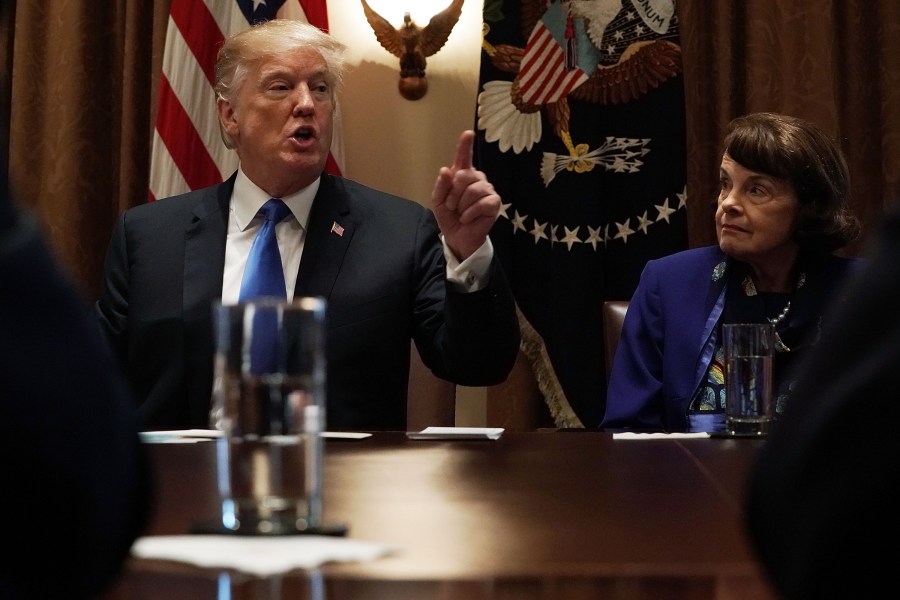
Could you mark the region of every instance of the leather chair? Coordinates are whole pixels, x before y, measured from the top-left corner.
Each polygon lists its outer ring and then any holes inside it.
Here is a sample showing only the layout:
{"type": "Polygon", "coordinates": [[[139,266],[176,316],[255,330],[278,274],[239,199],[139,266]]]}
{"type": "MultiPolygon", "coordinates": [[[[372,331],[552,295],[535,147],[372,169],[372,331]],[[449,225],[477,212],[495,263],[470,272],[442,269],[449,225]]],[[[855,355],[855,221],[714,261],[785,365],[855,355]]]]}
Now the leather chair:
{"type": "Polygon", "coordinates": [[[629,303],[629,301],[605,301],[602,306],[602,318],[605,362],[606,366],[606,379],[608,385],[612,369],[613,360],[621,333],[623,323],[629,303]]]}

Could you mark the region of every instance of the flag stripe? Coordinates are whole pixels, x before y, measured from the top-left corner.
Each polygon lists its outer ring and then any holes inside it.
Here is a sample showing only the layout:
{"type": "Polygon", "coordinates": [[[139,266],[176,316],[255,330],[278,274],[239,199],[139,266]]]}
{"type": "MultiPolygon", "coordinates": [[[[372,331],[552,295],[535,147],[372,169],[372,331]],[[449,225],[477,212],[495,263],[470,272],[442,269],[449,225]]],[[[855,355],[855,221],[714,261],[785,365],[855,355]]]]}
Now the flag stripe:
{"type": "Polygon", "coordinates": [[[173,161],[180,170],[191,189],[196,189],[214,184],[222,180],[222,176],[207,150],[207,146],[200,137],[188,115],[170,87],[167,79],[163,76],[159,88],[164,92],[160,96],[161,103],[158,108],[158,115],[167,125],[166,129],[178,133],[174,143],[169,142],[161,131],[161,136],[173,161]]]}
{"type": "MultiPolygon", "coordinates": [[[[224,40],[223,36],[218,24],[203,3],[198,0],[172,2],[170,14],[170,19],[177,27],[183,40],[187,44],[194,59],[205,75],[210,85],[215,85],[215,74],[214,70],[216,55],[224,40]]],[[[182,52],[178,52],[177,56],[185,56],[182,52]]],[[[167,31],[167,46],[170,38],[167,31]]]]}
{"type": "Polygon", "coordinates": [[[579,68],[568,70],[565,64],[565,52],[551,33],[543,23],[539,23],[534,34],[530,40],[523,60],[520,76],[520,85],[523,100],[530,104],[543,104],[557,101],[586,80],[588,76],[579,68]]]}
{"type": "Polygon", "coordinates": [[[324,0],[300,0],[299,3],[303,11],[308,22],[326,31],[329,31],[329,25],[328,21],[327,8],[324,0]]]}
{"type": "Polygon", "coordinates": [[[216,22],[220,31],[224,34],[236,32],[247,27],[249,23],[248,18],[239,7],[236,1],[228,0],[204,0],[207,10],[211,16],[216,22]]]}
{"type": "MultiPolygon", "coordinates": [[[[195,57],[177,28],[173,26],[169,28],[167,43],[168,51],[163,68],[163,76],[170,81],[170,88],[188,116],[195,132],[203,141],[208,154],[216,165],[222,180],[237,168],[237,158],[234,152],[225,147],[221,137],[216,109],[216,96],[212,84],[206,83],[204,75],[205,70],[195,57]],[[182,58],[176,62],[176,57],[182,58]]],[[[165,139],[171,142],[178,139],[183,130],[179,128],[183,122],[174,127],[158,120],[158,128],[165,139]]],[[[178,162],[179,166],[182,170],[190,168],[190,163],[178,162]]]]}
{"type": "Polygon", "coordinates": [[[302,0],[298,3],[292,2],[286,2],[277,10],[277,18],[302,20],[305,21],[310,22],[302,6],[302,0]]]}
{"type": "Polygon", "coordinates": [[[530,41],[522,61],[519,76],[520,86],[529,87],[542,71],[553,67],[553,59],[552,50],[556,45],[555,41],[543,25],[539,23],[536,33],[530,41]]]}
{"type": "Polygon", "coordinates": [[[151,165],[150,180],[151,184],[148,196],[148,201],[172,196],[190,189],[183,177],[180,170],[174,163],[171,156],[165,147],[158,131],[154,131],[153,140],[153,153],[154,159],[151,165]]]}

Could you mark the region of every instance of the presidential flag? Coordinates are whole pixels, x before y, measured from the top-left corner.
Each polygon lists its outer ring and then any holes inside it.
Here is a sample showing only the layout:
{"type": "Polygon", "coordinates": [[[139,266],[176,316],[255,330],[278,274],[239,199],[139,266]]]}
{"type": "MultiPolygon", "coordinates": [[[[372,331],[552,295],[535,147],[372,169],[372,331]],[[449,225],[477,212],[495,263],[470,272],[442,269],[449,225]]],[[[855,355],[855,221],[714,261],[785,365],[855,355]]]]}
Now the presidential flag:
{"type": "Polygon", "coordinates": [[[600,305],[607,299],[630,299],[645,261],[687,248],[684,94],[677,18],[674,0],[485,0],[480,87],[477,102],[476,165],[486,173],[503,199],[501,217],[490,234],[497,253],[511,279],[519,310],[524,349],[557,427],[596,427],[604,416],[606,392],[600,305]]]}
{"type": "MultiPolygon", "coordinates": [[[[214,69],[216,55],[226,37],[259,22],[279,18],[304,20],[328,32],[327,0],[172,0],[168,22],[152,149],[148,199],[153,200],[220,183],[237,169],[238,160],[235,152],[226,148],[221,138],[215,106],[214,69]]],[[[340,175],[343,156],[341,142],[340,115],[336,112],[333,144],[326,171],[340,175]]]]}

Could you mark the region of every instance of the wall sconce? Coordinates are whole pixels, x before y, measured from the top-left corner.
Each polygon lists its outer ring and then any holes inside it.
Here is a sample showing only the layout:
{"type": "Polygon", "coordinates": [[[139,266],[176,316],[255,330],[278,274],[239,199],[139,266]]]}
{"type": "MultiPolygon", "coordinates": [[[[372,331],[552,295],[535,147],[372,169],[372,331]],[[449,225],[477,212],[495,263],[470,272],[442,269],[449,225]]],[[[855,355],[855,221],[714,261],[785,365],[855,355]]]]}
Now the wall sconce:
{"type": "MultiPolygon", "coordinates": [[[[425,71],[427,57],[432,55],[442,48],[460,17],[464,0],[453,0],[449,6],[432,17],[424,28],[418,26],[412,19],[409,12],[405,12],[403,25],[397,28],[370,7],[366,0],[361,0],[365,15],[379,42],[385,49],[400,59],[400,75],[398,86],[401,96],[408,100],[418,100],[424,96],[428,87],[425,71]]],[[[407,0],[414,3],[419,0],[407,0]]]]}

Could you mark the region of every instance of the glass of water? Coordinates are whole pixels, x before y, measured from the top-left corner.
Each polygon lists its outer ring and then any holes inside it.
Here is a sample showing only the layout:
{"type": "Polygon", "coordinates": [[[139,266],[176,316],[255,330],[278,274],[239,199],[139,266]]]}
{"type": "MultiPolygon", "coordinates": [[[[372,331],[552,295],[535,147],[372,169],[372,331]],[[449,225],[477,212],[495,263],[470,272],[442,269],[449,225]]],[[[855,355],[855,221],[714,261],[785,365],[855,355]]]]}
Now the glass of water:
{"type": "Polygon", "coordinates": [[[233,305],[217,304],[214,308],[216,349],[215,356],[215,379],[211,415],[212,426],[225,432],[217,441],[217,471],[222,510],[218,528],[227,532],[255,535],[279,535],[295,533],[340,533],[322,524],[323,429],[325,425],[326,363],[326,301],[317,297],[301,297],[289,303],[281,299],[265,298],[233,305]]]}
{"type": "Polygon", "coordinates": [[[758,437],[767,435],[771,428],[774,416],[773,391],[773,367],[774,329],[770,323],[739,323],[735,324],[723,324],[722,328],[724,349],[726,406],[725,425],[727,435],[758,437]]]}

